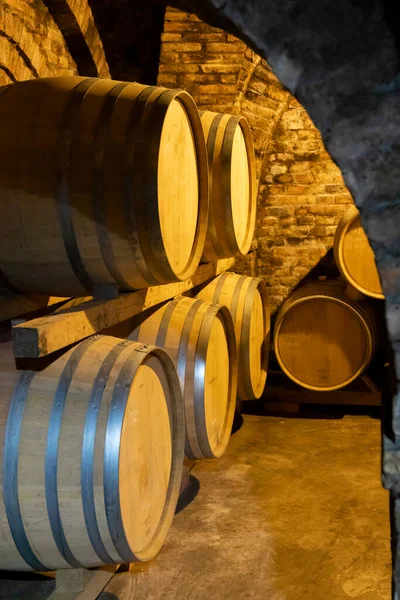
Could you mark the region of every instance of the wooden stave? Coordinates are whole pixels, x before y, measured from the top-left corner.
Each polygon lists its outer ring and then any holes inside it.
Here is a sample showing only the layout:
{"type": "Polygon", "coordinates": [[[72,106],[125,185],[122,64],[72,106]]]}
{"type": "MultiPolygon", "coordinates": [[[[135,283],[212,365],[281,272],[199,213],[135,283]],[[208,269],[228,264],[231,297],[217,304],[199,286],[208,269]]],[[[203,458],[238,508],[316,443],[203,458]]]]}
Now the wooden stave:
{"type": "Polygon", "coordinates": [[[147,320],[153,319],[153,323],[158,323],[154,330],[156,337],[142,330],[143,323],[134,329],[127,339],[144,342],[151,340],[168,352],[176,366],[181,385],[183,400],[185,407],[185,456],[190,460],[220,458],[225,451],[228,444],[231,432],[235,408],[238,376],[236,343],[232,318],[229,311],[225,307],[186,297],[179,296],[174,300],[166,304],[147,320]],[[229,352],[230,375],[229,380],[228,405],[224,423],[222,439],[217,448],[211,448],[206,435],[204,400],[204,368],[201,360],[206,354],[208,342],[208,338],[214,318],[218,315],[223,319],[229,352]],[[166,341],[168,330],[168,324],[173,315],[174,311],[182,301],[187,303],[187,312],[183,323],[178,347],[172,348],[166,341]],[[190,339],[195,319],[199,317],[200,311],[204,311],[201,315],[200,331],[194,343],[190,339]],[[193,370],[189,364],[193,354],[196,358],[193,370]],[[187,389],[187,384],[193,378],[193,388],[187,389]]]}
{"type": "MultiPolygon", "coordinates": [[[[58,216],[53,219],[59,222],[61,245],[58,251],[61,256],[61,263],[53,263],[53,271],[64,270],[58,278],[57,286],[64,286],[64,294],[62,289],[52,290],[59,295],[80,296],[93,292],[93,284],[117,284],[124,290],[136,289],[190,278],[194,274],[201,257],[206,234],[208,207],[208,170],[204,137],[196,105],[190,95],[183,91],[82,77],[40,79],[46,85],[52,85],[54,98],[64,93],[53,86],[57,85],[65,92],[61,104],[60,115],[56,114],[59,124],[48,119],[48,129],[54,125],[59,132],[52,143],[60,155],[55,162],[54,170],[58,170],[58,182],[51,183],[56,173],[47,172],[47,189],[56,188],[59,199],[58,216]],[[120,213],[127,213],[121,221],[128,222],[132,265],[130,282],[119,273],[110,244],[111,229],[105,220],[104,211],[108,206],[108,217],[114,210],[112,199],[103,199],[103,208],[98,206],[104,193],[99,194],[98,179],[107,179],[106,166],[97,155],[106,155],[108,147],[105,140],[119,106],[125,93],[139,90],[130,110],[130,115],[136,110],[139,115],[134,145],[137,149],[140,140],[144,140],[150,149],[147,153],[140,150],[135,169],[131,172],[132,162],[125,146],[121,151],[126,182],[145,168],[148,181],[156,180],[158,162],[146,160],[146,155],[153,154],[161,138],[163,120],[171,102],[176,100],[183,106],[191,128],[197,160],[199,195],[197,226],[191,255],[185,269],[180,273],[174,273],[169,266],[162,240],[161,225],[155,226],[152,212],[157,205],[157,186],[147,186],[151,202],[147,202],[146,211],[138,209],[133,198],[132,184],[124,187],[120,203],[120,213]],[[99,112],[99,120],[94,124],[93,140],[91,150],[94,162],[92,172],[94,183],[88,193],[92,226],[96,227],[97,261],[100,266],[94,282],[82,260],[84,244],[79,244],[78,232],[72,211],[76,211],[76,195],[80,190],[66,191],[74,176],[69,163],[76,161],[73,150],[77,143],[73,138],[79,116],[84,108],[84,103],[92,102],[99,85],[105,89],[99,112]],[[143,254],[140,242],[146,246],[147,256],[143,254]],[[104,143],[103,148],[98,148],[98,139],[104,143]],[[146,118],[147,128],[141,120],[144,114],[146,118]],[[108,121],[100,121],[106,112],[108,121]],[[76,268],[71,267],[71,257],[76,268]],[[139,213],[139,220],[133,213],[139,213]]],[[[11,266],[4,259],[0,262],[5,280],[12,289],[25,287],[24,265],[21,274],[13,275],[11,266]]],[[[37,81],[33,80],[10,86],[10,91],[17,90],[20,103],[26,91],[32,92],[37,81]],[[16,87],[30,84],[29,88],[16,87]]],[[[38,283],[35,278],[26,291],[43,291],[43,282],[38,283]]],[[[36,97],[40,96],[41,88],[36,88],[36,97]]],[[[125,135],[132,137],[132,130],[125,135]]],[[[115,246],[114,251],[119,252],[119,247],[115,246]]]]}
{"type": "Polygon", "coordinates": [[[250,249],[254,234],[256,218],[256,173],[254,147],[250,127],[246,118],[242,116],[227,115],[220,113],[214,113],[210,111],[200,111],[201,119],[206,140],[209,169],[210,200],[209,217],[207,233],[203,256],[204,261],[213,261],[222,258],[229,258],[237,254],[246,255],[250,249]],[[232,208],[230,200],[231,175],[230,168],[231,152],[234,133],[237,126],[241,128],[246,145],[249,168],[250,195],[250,212],[248,220],[246,237],[241,247],[238,246],[235,234],[232,208]],[[215,150],[215,141],[220,123],[225,117],[229,119],[224,127],[224,138],[220,149],[221,163],[221,173],[215,166],[214,160],[215,150]],[[213,182],[216,171],[221,182],[218,196],[224,191],[223,197],[219,203],[214,200],[213,193],[213,182]],[[222,221],[224,225],[222,229],[217,226],[218,220],[222,221]],[[206,121],[212,117],[211,123],[206,121]]]}
{"type": "MultiPolygon", "coordinates": [[[[81,343],[46,369],[48,382],[50,377],[61,373],[59,380],[54,384],[55,394],[51,401],[50,420],[60,411],[64,412],[66,408],[55,401],[66,372],[73,384],[74,370],[79,368],[80,361],[96,344],[106,344],[111,349],[101,364],[89,395],[87,415],[95,416],[96,409],[93,391],[97,382],[97,394],[101,390],[99,402],[103,402],[104,377],[114,368],[118,360],[123,359],[115,387],[111,390],[113,410],[109,409],[106,425],[106,435],[101,459],[104,470],[104,499],[100,497],[90,499],[90,493],[83,486],[83,478],[89,463],[94,469],[96,460],[94,443],[98,444],[99,423],[95,422],[96,428],[91,434],[93,439],[92,457],[87,460],[87,419],[82,424],[83,434],[81,463],[78,468],[82,487],[80,499],[84,516],[84,534],[90,542],[84,549],[90,557],[85,561],[77,560],[74,554],[79,550],[69,545],[66,538],[73,536],[60,517],[60,499],[57,488],[59,482],[47,479],[56,462],[56,471],[63,467],[58,458],[60,431],[52,436],[49,427],[47,441],[39,442],[46,446],[44,477],[46,493],[42,490],[43,506],[37,505],[38,513],[49,515],[45,529],[53,534],[46,542],[47,549],[35,547],[30,538],[28,523],[23,523],[21,513],[24,503],[17,500],[21,489],[17,483],[12,483],[20,461],[18,428],[24,427],[23,416],[28,401],[22,397],[23,403],[12,400],[6,421],[7,430],[4,446],[4,465],[17,464],[16,468],[2,471],[3,484],[0,495],[2,542],[0,549],[0,567],[9,570],[53,570],[59,568],[95,567],[105,564],[150,560],[161,549],[174,515],[180,487],[184,451],[183,412],[179,382],[172,361],[163,350],[106,336],[94,336],[81,343]],[[166,496],[159,523],[148,545],[139,552],[133,554],[125,535],[119,498],[119,453],[121,438],[115,444],[115,433],[122,430],[125,407],[129,391],[128,384],[131,377],[131,386],[139,368],[156,357],[163,372],[168,386],[168,411],[173,439],[173,451],[170,476],[166,496]],[[102,528],[99,519],[99,503],[104,509],[102,528]],[[44,563],[40,556],[47,553],[49,561],[44,563]]],[[[43,372],[23,371],[18,373],[15,369],[12,373],[18,397],[18,385],[22,380],[22,392],[39,378],[43,377],[43,372]]],[[[68,403],[68,386],[63,400],[68,403]]],[[[7,349],[12,361],[12,351],[7,349]]]]}
{"type": "Polygon", "coordinates": [[[267,372],[270,342],[270,314],[267,287],[262,279],[243,276],[228,272],[222,274],[209,284],[204,287],[197,295],[198,298],[218,304],[222,304],[230,310],[234,323],[238,357],[238,398],[243,401],[260,398],[264,390],[267,377],[267,372]],[[251,311],[256,291],[260,294],[264,308],[265,336],[263,348],[262,369],[265,373],[256,389],[251,378],[249,361],[250,361],[249,343],[251,319],[251,311]],[[243,290],[243,285],[246,281],[249,285],[245,291],[245,299],[242,312],[244,318],[241,322],[240,331],[237,330],[236,323],[237,311],[239,296],[243,290]],[[221,297],[225,284],[229,285],[230,281],[236,281],[232,291],[230,304],[221,301],[221,297]]]}
{"type": "MultiPolygon", "coordinates": [[[[337,226],[334,239],[333,251],[336,264],[343,278],[353,287],[361,293],[367,296],[377,299],[384,299],[385,297],[382,291],[380,293],[372,291],[356,281],[346,267],[344,257],[344,240],[347,232],[354,222],[360,215],[359,211],[356,206],[351,206],[343,215],[337,226]]],[[[372,265],[376,270],[376,264],[372,265]]]]}
{"type": "Polygon", "coordinates": [[[379,334],[376,322],[372,311],[369,306],[359,302],[353,302],[346,294],[346,286],[340,280],[332,280],[324,282],[309,282],[293,292],[284,302],[280,308],[275,321],[273,346],[275,355],[282,370],[290,379],[299,385],[304,388],[321,392],[338,390],[348,385],[362,375],[368,367],[372,359],[377,346],[379,338],[379,334]],[[285,365],[279,352],[278,343],[279,334],[286,312],[309,297],[314,299],[319,298],[328,298],[329,300],[336,301],[343,305],[359,318],[362,323],[367,343],[364,361],[356,372],[346,381],[339,384],[327,387],[323,387],[310,385],[302,381],[292,374],[285,365]]]}

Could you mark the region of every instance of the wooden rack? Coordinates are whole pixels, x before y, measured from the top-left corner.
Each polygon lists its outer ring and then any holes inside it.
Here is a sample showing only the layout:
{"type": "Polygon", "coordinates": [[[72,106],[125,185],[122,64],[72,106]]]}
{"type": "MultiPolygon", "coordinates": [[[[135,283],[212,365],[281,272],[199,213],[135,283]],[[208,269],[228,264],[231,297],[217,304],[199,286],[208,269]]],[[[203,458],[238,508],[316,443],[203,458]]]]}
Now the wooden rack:
{"type": "MultiPolygon", "coordinates": [[[[197,286],[211,279],[232,267],[235,261],[234,257],[210,263],[202,264],[192,278],[186,281],[142,289],[134,292],[121,294],[114,298],[107,300],[100,300],[91,298],[84,298],[82,302],[77,301],[72,302],[73,306],[62,306],[49,315],[13,325],[12,332],[14,353],[16,358],[38,358],[43,357],[120,323],[151,307],[184,293],[197,286]]],[[[9,319],[22,313],[12,314],[10,297],[0,307],[0,315],[7,314],[9,319]]],[[[53,303],[54,299],[49,297],[48,304],[53,303]]]]}
{"type": "MultiPolygon", "coordinates": [[[[200,265],[194,276],[186,281],[152,287],[129,293],[123,293],[111,298],[106,289],[103,299],[100,295],[74,299],[44,296],[37,294],[26,295],[9,292],[0,293],[0,321],[16,320],[11,321],[14,354],[16,358],[35,359],[44,357],[78,342],[92,335],[117,325],[154,306],[189,291],[193,288],[212,279],[233,266],[236,258],[230,258],[200,265]],[[47,312],[46,316],[29,319],[29,313],[47,312]],[[15,319],[23,315],[25,319],[15,319]]],[[[125,566],[113,565],[94,569],[62,569],[55,572],[56,587],[50,597],[55,600],[95,600],[116,572],[125,566]]],[[[187,484],[188,477],[183,477],[182,491],[187,484]]],[[[188,473],[189,467],[184,472],[188,473]]]]}

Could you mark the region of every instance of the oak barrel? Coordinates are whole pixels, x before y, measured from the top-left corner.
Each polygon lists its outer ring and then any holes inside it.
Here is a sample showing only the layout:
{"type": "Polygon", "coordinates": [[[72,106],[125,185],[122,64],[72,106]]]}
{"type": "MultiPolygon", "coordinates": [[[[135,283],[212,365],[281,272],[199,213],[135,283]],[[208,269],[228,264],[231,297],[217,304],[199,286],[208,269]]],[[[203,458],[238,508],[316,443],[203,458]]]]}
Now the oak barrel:
{"type": "Polygon", "coordinates": [[[373,315],[364,302],[354,303],[346,296],[344,283],[336,281],[308,283],[292,293],[282,306],[277,315],[274,332],[274,350],[282,370],[295,382],[308,389],[326,391],[342,388],[354,380],[365,371],[371,360],[376,345],[377,331],[373,315]]]}
{"type": "Polygon", "coordinates": [[[109,564],[149,560],[160,550],[173,518],[179,492],[184,454],[184,429],[182,400],[176,370],[170,358],[163,350],[107,336],[95,336],[79,344],[42,371],[16,371],[10,343],[0,344],[0,420],[2,479],[0,499],[0,568],[10,570],[50,570],[73,567],[93,567],[109,564]]]}
{"type": "Polygon", "coordinates": [[[360,292],[368,296],[379,299],[383,299],[384,295],[382,291],[379,275],[375,262],[374,254],[367,237],[361,225],[360,214],[358,210],[355,206],[351,206],[343,215],[337,227],[334,242],[334,254],[336,263],[342,275],[346,281],[360,292]]]}
{"type": "Polygon", "coordinates": [[[154,344],[163,348],[168,352],[176,365],[183,395],[186,433],[185,454],[189,459],[219,458],[226,449],[230,437],[234,413],[237,388],[237,360],[234,330],[231,316],[227,308],[187,297],[179,297],[163,306],[146,319],[130,334],[129,338],[145,343],[154,344]]]}
{"type": "Polygon", "coordinates": [[[190,278],[196,269],[202,254],[207,226],[208,202],[208,170],[205,143],[198,111],[192,98],[187,92],[102,79],[75,77],[55,77],[20,82],[9,87],[0,97],[0,126],[2,133],[0,148],[0,199],[2,210],[0,229],[0,266],[4,281],[17,290],[63,296],[80,296],[92,293],[95,286],[101,284],[117,285],[121,290],[131,290],[190,278]]]}
{"type": "Polygon", "coordinates": [[[254,149],[249,125],[245,117],[202,111],[200,115],[207,146],[210,183],[210,207],[206,242],[203,257],[207,261],[234,256],[238,253],[247,254],[250,248],[254,233],[256,213],[256,182],[254,149]]]}
{"type": "Polygon", "coordinates": [[[234,323],[238,357],[238,396],[240,400],[258,399],[264,391],[267,373],[270,337],[270,315],[267,289],[263,280],[232,273],[223,273],[203,288],[196,296],[200,299],[225,306],[230,310],[234,323]]]}

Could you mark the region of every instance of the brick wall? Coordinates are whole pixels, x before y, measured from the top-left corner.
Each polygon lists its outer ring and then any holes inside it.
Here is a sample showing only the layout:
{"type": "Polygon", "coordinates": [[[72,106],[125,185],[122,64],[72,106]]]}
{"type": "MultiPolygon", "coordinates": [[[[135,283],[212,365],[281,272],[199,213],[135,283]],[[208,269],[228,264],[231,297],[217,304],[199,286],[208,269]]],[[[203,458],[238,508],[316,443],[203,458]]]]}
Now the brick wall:
{"type": "Polygon", "coordinates": [[[64,38],[44,3],[37,1],[33,2],[29,0],[4,0],[0,6],[0,86],[15,81],[48,76],[77,74],[76,64],[69,52],[64,38]]]}
{"type": "Polygon", "coordinates": [[[236,270],[263,277],[269,287],[273,309],[277,308],[282,301],[321,260],[332,246],[335,229],[338,221],[352,199],[344,184],[339,170],[326,152],[319,133],[305,111],[278,81],[265,62],[236,38],[199,20],[196,16],[168,8],[165,17],[158,81],[161,86],[185,88],[193,95],[200,108],[243,115],[249,120],[254,139],[259,181],[257,229],[253,247],[254,252],[246,258],[237,260],[236,270]]]}

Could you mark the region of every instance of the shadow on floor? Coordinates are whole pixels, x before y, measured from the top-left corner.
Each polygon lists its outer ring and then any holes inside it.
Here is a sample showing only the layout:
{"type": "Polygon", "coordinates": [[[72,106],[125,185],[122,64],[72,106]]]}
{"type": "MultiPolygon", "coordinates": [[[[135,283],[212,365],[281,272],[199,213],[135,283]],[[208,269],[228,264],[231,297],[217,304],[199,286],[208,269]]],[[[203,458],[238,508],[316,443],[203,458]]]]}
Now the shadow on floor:
{"type": "Polygon", "coordinates": [[[297,405],[274,403],[268,403],[268,405],[262,400],[242,402],[242,414],[247,415],[272,416],[291,418],[320,419],[333,420],[342,419],[347,416],[366,416],[372,419],[380,420],[381,416],[381,407],[376,406],[372,406],[313,404],[303,404],[297,405]],[[296,405],[296,410],[291,409],[296,405]]]}
{"type": "Polygon", "coordinates": [[[179,513],[185,508],[195,499],[199,492],[200,488],[200,484],[199,480],[195,477],[189,473],[189,481],[187,486],[180,496],[177,505],[176,509],[175,514],[179,513]]]}

